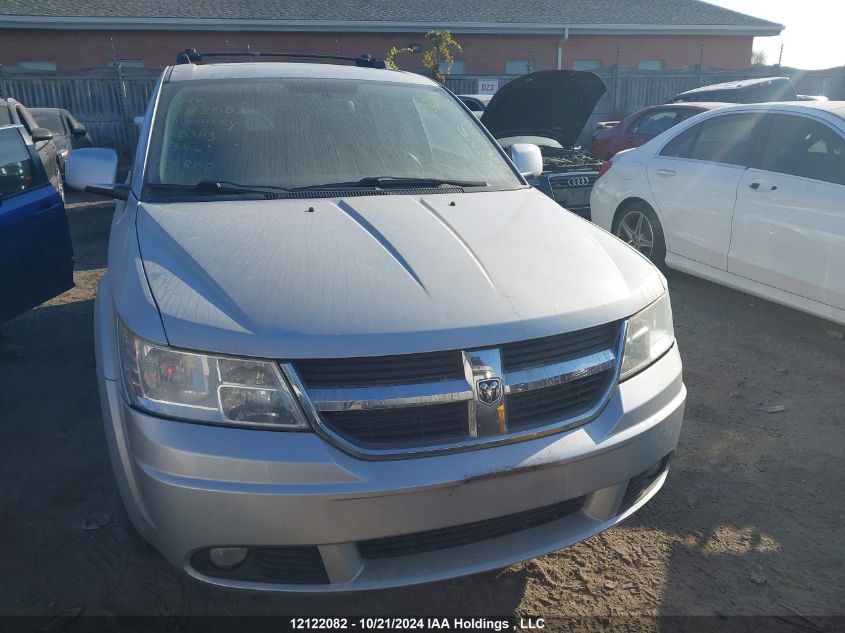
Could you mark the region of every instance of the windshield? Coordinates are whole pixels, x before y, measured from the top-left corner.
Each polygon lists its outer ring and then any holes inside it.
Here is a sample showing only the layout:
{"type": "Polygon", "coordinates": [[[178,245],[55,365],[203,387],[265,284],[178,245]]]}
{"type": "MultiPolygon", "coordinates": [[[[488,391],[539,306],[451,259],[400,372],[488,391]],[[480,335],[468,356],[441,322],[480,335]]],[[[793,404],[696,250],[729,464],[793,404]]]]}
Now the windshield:
{"type": "Polygon", "coordinates": [[[60,114],[51,112],[33,112],[39,126],[48,129],[55,134],[62,135],[67,134],[60,114]]]}
{"type": "Polygon", "coordinates": [[[523,185],[472,115],[467,114],[445,90],[432,86],[386,82],[327,79],[259,79],[176,82],[164,85],[154,128],[145,176],[146,194],[154,196],[169,184],[184,187],[208,182],[291,189],[347,184],[381,186],[392,180],[404,186],[413,187],[417,180],[442,181],[512,189],[523,185]]]}

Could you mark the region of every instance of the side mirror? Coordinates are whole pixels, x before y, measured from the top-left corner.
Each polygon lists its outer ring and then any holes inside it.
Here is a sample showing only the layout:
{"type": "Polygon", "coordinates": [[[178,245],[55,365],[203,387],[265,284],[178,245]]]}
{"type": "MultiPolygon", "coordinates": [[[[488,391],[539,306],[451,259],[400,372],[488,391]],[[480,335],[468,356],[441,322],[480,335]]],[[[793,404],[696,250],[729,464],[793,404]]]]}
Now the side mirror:
{"type": "Polygon", "coordinates": [[[543,160],[540,148],[536,144],[520,143],[516,143],[509,146],[510,156],[521,175],[527,179],[537,178],[543,172],[543,160]]]}
{"type": "Polygon", "coordinates": [[[128,198],[128,189],[125,185],[116,183],[118,161],[116,152],[112,149],[100,148],[84,148],[71,151],[68,156],[65,169],[65,181],[71,187],[81,191],[85,191],[123,200],[128,198]]]}
{"type": "Polygon", "coordinates": [[[49,141],[53,139],[53,133],[48,129],[39,127],[32,129],[31,137],[34,142],[49,141]]]}
{"type": "Polygon", "coordinates": [[[75,126],[72,130],[72,135],[77,138],[83,137],[87,135],[87,130],[84,125],[75,126]]]}

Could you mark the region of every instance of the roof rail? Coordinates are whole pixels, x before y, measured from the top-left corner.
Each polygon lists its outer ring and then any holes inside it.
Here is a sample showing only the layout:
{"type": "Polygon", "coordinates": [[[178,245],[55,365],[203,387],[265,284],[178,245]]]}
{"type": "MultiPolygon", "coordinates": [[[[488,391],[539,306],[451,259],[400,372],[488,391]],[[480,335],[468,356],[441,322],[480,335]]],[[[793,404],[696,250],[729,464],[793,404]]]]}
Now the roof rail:
{"type": "Polygon", "coordinates": [[[367,54],[363,54],[357,57],[313,54],[249,51],[200,52],[195,49],[188,48],[177,55],[176,64],[187,64],[200,62],[207,57],[270,57],[344,61],[354,62],[356,66],[361,67],[383,69],[387,68],[387,63],[383,60],[375,58],[367,54]]]}

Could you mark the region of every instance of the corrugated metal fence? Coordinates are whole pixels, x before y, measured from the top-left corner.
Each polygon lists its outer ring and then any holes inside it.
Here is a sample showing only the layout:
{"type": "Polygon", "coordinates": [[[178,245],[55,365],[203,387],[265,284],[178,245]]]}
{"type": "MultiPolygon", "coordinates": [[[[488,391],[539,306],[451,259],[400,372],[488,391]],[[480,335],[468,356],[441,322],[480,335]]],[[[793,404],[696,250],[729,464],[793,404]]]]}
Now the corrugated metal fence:
{"type": "Polygon", "coordinates": [[[58,107],[67,109],[88,128],[94,146],[111,147],[117,150],[122,163],[127,164],[130,160],[137,143],[137,131],[133,122],[134,117],[143,115],[156,81],[160,73],[156,71],[112,68],[72,72],[26,72],[0,67],[0,97],[12,97],[29,107],[58,107]]]}
{"type": "MultiPolygon", "coordinates": [[[[95,146],[115,147],[124,163],[129,161],[137,143],[137,131],[133,123],[134,117],[143,115],[159,72],[124,68],[99,69],[76,72],[47,72],[23,71],[0,66],[0,96],[13,97],[30,107],[61,107],[69,110],[88,127],[95,146]]],[[[825,95],[832,99],[845,99],[845,68],[815,71],[765,67],[735,70],[693,68],[676,70],[648,71],[615,67],[596,71],[607,87],[607,91],[595,109],[582,135],[582,140],[588,138],[597,121],[618,119],[647,106],[667,102],[677,93],[703,85],[756,77],[775,76],[790,76],[800,94],[825,95]]],[[[490,75],[449,77],[446,84],[456,94],[477,93],[479,77],[489,79],[490,75]]],[[[515,77],[511,76],[496,77],[500,87],[515,77]]]]}

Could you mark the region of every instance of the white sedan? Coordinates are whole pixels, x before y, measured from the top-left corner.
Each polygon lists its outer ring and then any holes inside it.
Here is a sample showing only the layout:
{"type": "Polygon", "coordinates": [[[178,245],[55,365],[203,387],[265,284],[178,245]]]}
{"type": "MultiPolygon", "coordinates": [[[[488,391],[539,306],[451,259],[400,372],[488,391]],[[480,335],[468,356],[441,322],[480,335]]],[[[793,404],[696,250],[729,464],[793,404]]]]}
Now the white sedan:
{"type": "Polygon", "coordinates": [[[845,325],[845,102],[841,102],[773,103],[732,106],[700,114],[662,134],[638,148],[621,152],[606,166],[591,192],[592,220],[633,247],[654,262],[720,283],[845,325]]]}

